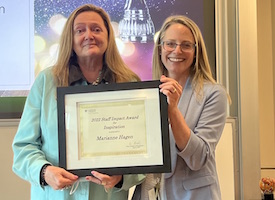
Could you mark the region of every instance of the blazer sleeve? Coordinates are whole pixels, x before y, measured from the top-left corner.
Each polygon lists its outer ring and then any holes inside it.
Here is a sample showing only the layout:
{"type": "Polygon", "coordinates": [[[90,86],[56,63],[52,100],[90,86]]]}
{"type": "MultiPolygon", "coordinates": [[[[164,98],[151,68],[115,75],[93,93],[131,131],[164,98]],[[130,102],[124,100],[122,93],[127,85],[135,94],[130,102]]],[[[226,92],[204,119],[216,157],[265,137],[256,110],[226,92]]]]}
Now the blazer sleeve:
{"type": "Polygon", "coordinates": [[[191,136],[186,147],[182,152],[178,152],[178,155],[184,159],[186,163],[191,170],[199,170],[207,163],[209,159],[215,159],[215,149],[218,142],[221,136],[225,123],[227,115],[227,93],[221,85],[216,84],[214,85],[209,85],[205,88],[204,92],[204,96],[203,101],[199,103],[193,99],[190,106],[189,110],[187,113],[186,120],[189,126],[191,132],[191,136]]]}
{"type": "Polygon", "coordinates": [[[119,191],[122,190],[126,190],[126,191],[130,189],[132,186],[141,184],[145,179],[146,176],[143,174],[130,174],[128,175],[123,175],[123,184],[119,191]]]}

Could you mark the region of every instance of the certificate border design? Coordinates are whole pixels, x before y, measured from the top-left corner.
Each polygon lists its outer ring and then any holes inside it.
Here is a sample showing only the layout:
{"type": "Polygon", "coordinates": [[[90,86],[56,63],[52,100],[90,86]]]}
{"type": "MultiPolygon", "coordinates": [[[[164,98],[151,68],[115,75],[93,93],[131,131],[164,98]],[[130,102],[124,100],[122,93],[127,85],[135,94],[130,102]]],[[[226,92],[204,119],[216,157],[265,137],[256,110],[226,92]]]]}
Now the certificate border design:
{"type": "MultiPolygon", "coordinates": [[[[161,145],[157,147],[163,150],[157,153],[162,157],[163,161],[162,165],[148,164],[135,166],[131,164],[125,167],[112,166],[112,160],[108,161],[111,164],[107,167],[100,168],[86,167],[81,167],[74,169],[67,169],[67,140],[70,138],[66,138],[66,133],[67,129],[66,124],[66,102],[65,100],[67,95],[79,95],[87,93],[97,93],[98,95],[112,91],[128,92],[132,90],[141,90],[158,89],[159,87],[160,81],[142,81],[140,82],[114,83],[112,84],[102,84],[95,86],[83,86],[61,87],[57,87],[57,96],[58,118],[58,127],[59,161],[59,166],[81,177],[91,175],[91,170],[95,170],[101,173],[104,173],[109,175],[128,174],[156,173],[166,173],[171,172],[171,163],[169,135],[168,120],[168,107],[167,103],[166,96],[159,92],[158,93],[159,107],[160,105],[159,111],[154,110],[154,112],[159,112],[161,132],[160,137],[162,147],[161,145]]],[[[157,146],[152,139],[148,145],[157,146]]],[[[133,159],[132,158],[131,153],[129,156],[129,160],[133,159]]]]}

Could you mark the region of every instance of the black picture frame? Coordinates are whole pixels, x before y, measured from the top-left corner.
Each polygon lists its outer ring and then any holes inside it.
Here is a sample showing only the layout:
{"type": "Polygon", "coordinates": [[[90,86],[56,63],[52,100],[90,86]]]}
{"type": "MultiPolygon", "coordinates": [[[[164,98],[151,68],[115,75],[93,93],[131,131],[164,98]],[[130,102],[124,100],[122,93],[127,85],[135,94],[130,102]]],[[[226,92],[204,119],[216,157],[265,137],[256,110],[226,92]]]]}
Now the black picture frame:
{"type": "MultiPolygon", "coordinates": [[[[142,81],[140,82],[133,82],[109,84],[102,84],[95,86],[85,86],[63,87],[57,88],[58,122],[59,156],[59,166],[81,177],[91,175],[91,171],[94,170],[108,175],[129,174],[154,173],[166,173],[171,172],[171,168],[170,145],[169,140],[167,102],[166,97],[159,90],[160,81],[142,81]],[[84,141],[78,137],[83,133],[76,127],[82,127],[80,124],[87,119],[86,111],[84,108],[85,118],[74,117],[75,114],[79,115],[83,111],[77,106],[83,102],[93,106],[95,102],[102,102],[102,98],[112,102],[116,95],[123,101],[124,97],[128,103],[128,96],[135,94],[139,95],[141,93],[146,96],[144,101],[146,128],[146,144],[144,148],[146,152],[134,154],[130,153],[127,155],[128,151],[117,155],[99,154],[82,158],[78,156],[82,153],[82,143],[78,141],[84,141]],[[73,124],[72,120],[78,125],[68,128],[69,124],[73,124]],[[77,133],[77,141],[71,142],[77,133]],[[156,163],[152,160],[156,157],[160,158],[156,163]],[[77,122],[72,119],[82,119],[77,122]],[[69,147],[74,149],[68,151],[69,147]],[[162,149],[156,152],[155,149],[162,149]],[[148,130],[154,130],[149,133],[148,130]],[[159,129],[161,133],[157,133],[159,129]]],[[[93,139],[95,146],[99,147],[99,152],[104,151],[104,145],[97,145],[98,141],[93,139]]],[[[117,138],[112,144],[119,143],[116,145],[125,144],[123,140],[120,144],[117,138]]],[[[95,122],[88,121],[88,127],[95,124],[95,122]]],[[[133,124],[135,130],[141,128],[133,124]]],[[[96,133],[103,131],[97,129],[96,133]]],[[[95,110],[93,107],[91,110],[95,110]]],[[[129,146],[127,142],[127,147],[129,146]]]]}

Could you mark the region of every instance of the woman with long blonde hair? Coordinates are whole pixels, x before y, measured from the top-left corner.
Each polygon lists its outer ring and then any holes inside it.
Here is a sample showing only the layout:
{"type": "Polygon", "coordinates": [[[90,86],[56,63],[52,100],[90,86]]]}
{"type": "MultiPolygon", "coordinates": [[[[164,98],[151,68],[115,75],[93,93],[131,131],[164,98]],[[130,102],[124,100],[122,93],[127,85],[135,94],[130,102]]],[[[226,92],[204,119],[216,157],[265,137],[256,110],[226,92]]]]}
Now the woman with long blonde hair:
{"type": "Polygon", "coordinates": [[[153,78],[161,81],[160,91],[167,96],[170,140],[172,167],[172,172],[160,176],[148,174],[146,180],[136,188],[134,199],[139,199],[146,200],[155,195],[158,199],[202,200],[220,200],[221,196],[215,161],[215,150],[220,138],[225,124],[227,113],[227,94],[223,87],[215,81],[212,75],[205,46],[202,35],[197,25],[192,20],[185,16],[171,16],[166,19],[161,28],[155,44],[153,55],[153,78]],[[155,191],[159,191],[154,195],[155,191]]]}
{"type": "Polygon", "coordinates": [[[59,56],[56,64],[52,67],[46,69],[39,74],[34,83],[27,98],[22,116],[13,144],[14,157],[13,170],[17,175],[31,183],[31,199],[48,200],[86,200],[90,199],[97,200],[128,200],[128,189],[143,180],[144,175],[115,175],[111,176],[94,171],[79,182],[79,177],[59,167],[58,133],[57,112],[57,102],[56,93],[57,87],[84,85],[88,87],[95,87],[99,84],[139,81],[139,77],[127,67],[120,56],[116,46],[114,34],[109,17],[104,10],[91,4],[87,4],[78,8],[69,16],[60,39],[60,43],[59,56]],[[78,187],[71,188],[76,182],[78,187]]]}

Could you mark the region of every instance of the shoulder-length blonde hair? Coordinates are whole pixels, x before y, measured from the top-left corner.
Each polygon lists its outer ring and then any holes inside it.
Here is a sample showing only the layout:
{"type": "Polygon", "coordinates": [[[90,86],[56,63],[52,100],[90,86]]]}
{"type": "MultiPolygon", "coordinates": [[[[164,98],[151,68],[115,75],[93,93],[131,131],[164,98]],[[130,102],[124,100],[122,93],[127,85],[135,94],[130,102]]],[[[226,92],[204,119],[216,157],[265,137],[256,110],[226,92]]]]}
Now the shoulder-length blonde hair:
{"type": "Polygon", "coordinates": [[[195,51],[195,58],[190,70],[190,76],[192,80],[192,86],[196,93],[196,95],[201,97],[203,94],[203,85],[204,81],[209,81],[213,83],[217,83],[213,77],[208,59],[207,52],[203,38],[200,30],[198,26],[192,20],[185,16],[177,15],[179,16],[171,16],[166,19],[163,24],[160,30],[154,47],[153,54],[153,79],[159,79],[161,75],[168,75],[168,72],[161,60],[161,50],[160,46],[162,40],[165,35],[166,31],[171,25],[176,24],[181,24],[189,28],[193,35],[196,44],[195,51]]]}
{"type": "Polygon", "coordinates": [[[53,68],[53,73],[57,86],[68,86],[69,66],[72,62],[76,62],[72,60],[72,59],[75,54],[73,48],[73,26],[75,18],[81,13],[86,12],[95,12],[99,14],[103,20],[106,28],[108,32],[108,45],[105,53],[104,54],[104,61],[103,61],[111,72],[113,76],[114,81],[118,82],[139,81],[140,79],[134,72],[129,69],[122,59],[120,55],[117,47],[115,41],[115,37],[113,29],[111,25],[110,19],[107,13],[101,8],[91,4],[85,4],[72,12],[67,21],[65,25],[62,33],[60,39],[60,45],[58,58],[56,63],[53,68]]]}

